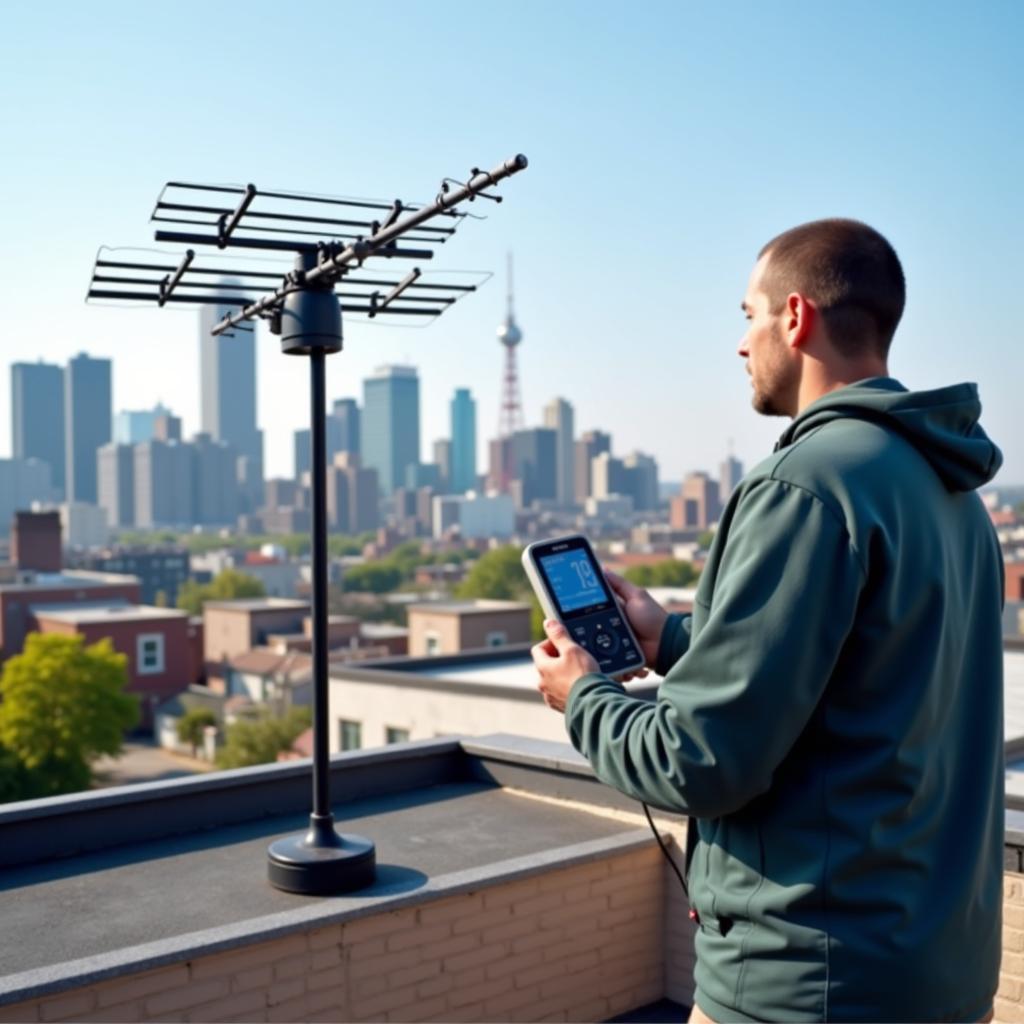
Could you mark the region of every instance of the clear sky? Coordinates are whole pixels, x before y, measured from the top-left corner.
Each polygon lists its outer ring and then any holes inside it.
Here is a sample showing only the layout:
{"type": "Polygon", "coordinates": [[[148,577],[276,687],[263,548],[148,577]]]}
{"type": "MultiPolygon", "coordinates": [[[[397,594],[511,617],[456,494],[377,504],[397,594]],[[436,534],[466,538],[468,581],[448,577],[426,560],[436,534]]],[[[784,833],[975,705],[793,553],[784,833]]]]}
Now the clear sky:
{"type": "MultiPolygon", "coordinates": [[[[361,381],[378,363],[410,362],[420,369],[423,447],[448,432],[448,403],[455,386],[469,386],[477,400],[481,455],[497,426],[502,362],[494,331],[504,315],[504,253],[515,253],[522,392],[527,424],[540,424],[542,406],[558,394],[575,404],[577,429],[607,428],[617,454],[639,449],[657,456],[663,480],[718,465],[730,442],[748,467],[767,453],[784,422],[756,416],[736,346],[745,326],[738,306],[757,250],[768,238],[795,223],[830,215],[858,217],[883,230],[901,254],[908,280],[908,308],[892,352],[891,370],[912,388],[978,381],[985,425],[1007,457],[1000,483],[1024,483],[1022,300],[1024,224],[1024,2],[618,2],[575,0],[489,4],[402,2],[75,2],[6,7],[0,60],[2,380],[0,388],[0,456],[10,453],[10,362],[40,358],[62,363],[80,350],[114,359],[114,409],[150,407],[159,399],[183,416],[188,434],[199,428],[197,313],[88,306],[83,300],[98,245],[154,246],[148,218],[162,183],[175,179],[415,201],[432,198],[440,180],[524,152],[531,167],[501,187],[507,199],[438,252],[434,267],[496,270],[490,283],[425,330],[349,324],[344,352],[328,360],[329,397],[361,396],[361,381]]],[[[307,363],[280,354],[277,338],[260,333],[259,406],[270,475],[291,474],[292,431],[308,421],[307,363]]]]}

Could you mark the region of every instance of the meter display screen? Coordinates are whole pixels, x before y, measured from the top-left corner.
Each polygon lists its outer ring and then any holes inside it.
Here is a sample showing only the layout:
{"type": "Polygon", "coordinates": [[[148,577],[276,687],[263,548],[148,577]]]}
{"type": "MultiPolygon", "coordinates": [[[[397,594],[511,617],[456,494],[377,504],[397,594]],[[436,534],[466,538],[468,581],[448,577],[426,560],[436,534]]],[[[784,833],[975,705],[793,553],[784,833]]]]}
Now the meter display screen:
{"type": "Polygon", "coordinates": [[[583,547],[571,549],[540,557],[539,562],[562,614],[586,609],[592,609],[609,603],[610,599],[596,565],[583,547]]]}

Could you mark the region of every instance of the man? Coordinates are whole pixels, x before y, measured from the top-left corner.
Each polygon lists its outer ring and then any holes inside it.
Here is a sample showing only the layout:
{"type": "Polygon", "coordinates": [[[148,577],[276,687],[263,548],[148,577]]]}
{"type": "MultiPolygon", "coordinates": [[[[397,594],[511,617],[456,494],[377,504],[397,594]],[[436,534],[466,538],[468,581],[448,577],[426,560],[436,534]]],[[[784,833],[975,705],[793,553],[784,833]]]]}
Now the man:
{"type": "Polygon", "coordinates": [[[568,734],[602,780],[640,800],[689,814],[700,835],[690,866],[690,896],[697,922],[694,1020],[977,1021],[990,1014],[999,968],[1003,824],[1001,555],[976,489],[994,476],[1002,456],[977,424],[980,408],[974,384],[910,393],[887,373],[887,351],[904,306],[904,279],[897,256],[883,236],[857,221],[827,220],[799,226],[768,242],[758,258],[742,306],[749,325],[739,350],[751,379],[756,411],[793,418],[771,455],[748,475],[727,504],[699,584],[692,617],[668,616],[644,591],[608,574],[652,667],[665,677],[654,705],[628,696],[557,623],[546,623],[548,639],[533,650],[542,692],[551,707],[565,711],[568,734]]]}

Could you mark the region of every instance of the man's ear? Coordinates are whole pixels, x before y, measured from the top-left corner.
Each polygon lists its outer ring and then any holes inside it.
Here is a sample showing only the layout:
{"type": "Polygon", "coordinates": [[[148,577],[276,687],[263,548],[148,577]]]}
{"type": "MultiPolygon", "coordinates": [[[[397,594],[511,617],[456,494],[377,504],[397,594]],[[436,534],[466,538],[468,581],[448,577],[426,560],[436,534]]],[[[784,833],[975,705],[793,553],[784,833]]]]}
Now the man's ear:
{"type": "Polygon", "coordinates": [[[812,333],[817,320],[818,312],[814,304],[804,296],[798,293],[790,293],[786,299],[783,314],[783,325],[787,343],[792,348],[801,348],[806,344],[812,333]]]}

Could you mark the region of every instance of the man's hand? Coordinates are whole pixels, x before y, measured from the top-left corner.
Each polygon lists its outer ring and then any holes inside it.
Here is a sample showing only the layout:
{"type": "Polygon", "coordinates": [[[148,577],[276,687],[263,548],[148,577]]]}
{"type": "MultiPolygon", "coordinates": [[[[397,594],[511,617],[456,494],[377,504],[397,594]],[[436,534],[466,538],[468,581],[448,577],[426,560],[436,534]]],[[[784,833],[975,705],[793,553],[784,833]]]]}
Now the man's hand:
{"type": "Polygon", "coordinates": [[[553,620],[546,620],[544,624],[548,638],[533,647],[531,653],[540,677],[538,687],[549,707],[557,711],[564,712],[570,691],[574,683],[585,674],[599,672],[599,666],[595,659],[580,646],[573,642],[562,624],[553,620]]]}
{"type": "Polygon", "coordinates": [[[613,572],[605,569],[605,576],[620,602],[639,643],[647,666],[651,668],[655,668],[661,636],[668,616],[664,609],[646,591],[613,572]]]}

